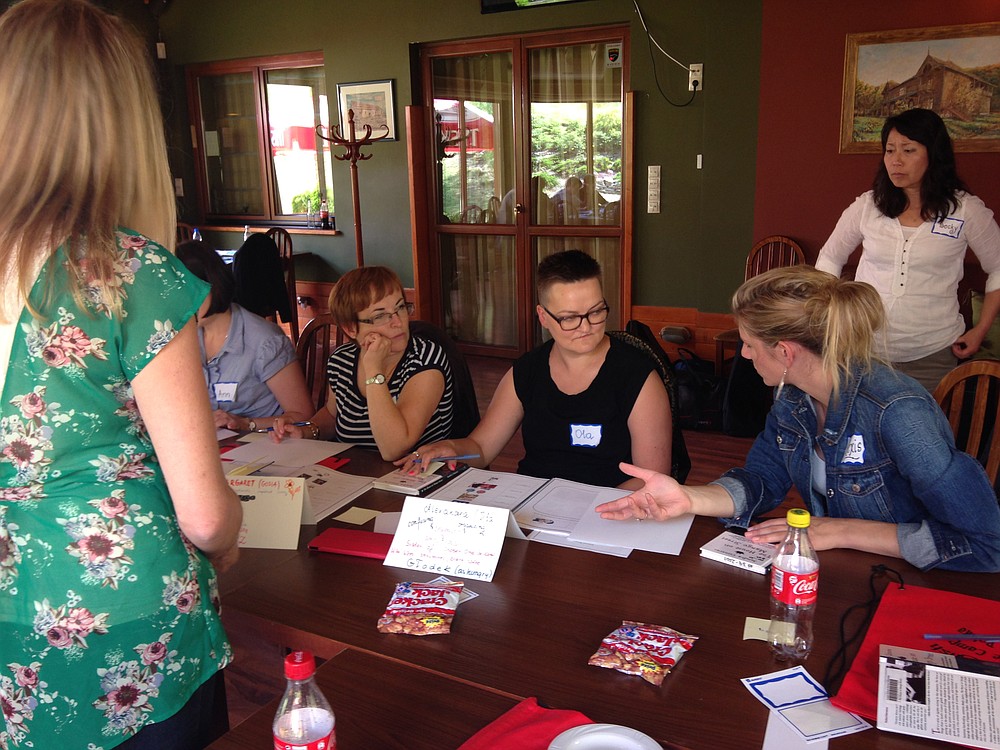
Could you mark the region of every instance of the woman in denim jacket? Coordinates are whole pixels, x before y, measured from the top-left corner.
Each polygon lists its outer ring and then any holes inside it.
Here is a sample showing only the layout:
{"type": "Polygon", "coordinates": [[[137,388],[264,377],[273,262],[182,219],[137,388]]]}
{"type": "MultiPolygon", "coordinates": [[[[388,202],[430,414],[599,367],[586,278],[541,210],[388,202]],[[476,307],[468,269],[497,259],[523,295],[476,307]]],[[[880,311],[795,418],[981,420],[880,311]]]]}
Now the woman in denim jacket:
{"type": "MultiPolygon", "coordinates": [[[[778,507],[794,484],[814,518],[808,533],[816,549],[851,548],[902,558],[921,569],[936,567],[968,571],[1000,571],[1000,507],[985,472],[975,459],[957,449],[949,426],[936,402],[917,382],[873,358],[874,333],[883,325],[884,311],[878,294],[867,284],[842,280],[807,266],[771,270],[748,281],[733,296],[733,310],[740,329],[744,353],[767,383],[777,386],[774,405],[743,466],[704,486],[682,486],[666,475],[623,464],[623,471],[646,482],[642,490],[597,507],[604,518],[660,520],[688,513],[725,517],[727,523],[745,527],[755,518],[778,507]]],[[[779,542],[787,532],[784,517],[765,520],[747,530],[747,537],[758,542],[779,542]]]]}

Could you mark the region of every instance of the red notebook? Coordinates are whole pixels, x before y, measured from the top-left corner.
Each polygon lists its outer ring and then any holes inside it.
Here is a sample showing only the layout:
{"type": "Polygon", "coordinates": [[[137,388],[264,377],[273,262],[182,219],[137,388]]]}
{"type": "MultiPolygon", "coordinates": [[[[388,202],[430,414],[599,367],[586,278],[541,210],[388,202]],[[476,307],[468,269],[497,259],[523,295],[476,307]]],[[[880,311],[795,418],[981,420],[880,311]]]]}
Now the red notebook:
{"type": "Polygon", "coordinates": [[[946,591],[908,585],[903,588],[891,582],[886,588],[863,642],[837,694],[830,701],[838,707],[874,720],[877,715],[877,685],[879,662],[879,646],[883,644],[926,651],[930,650],[1000,663],[1000,644],[986,645],[976,642],[965,642],[962,648],[946,641],[923,639],[924,633],[996,633],[1000,617],[1000,602],[946,591]]]}
{"type": "Polygon", "coordinates": [[[337,528],[328,528],[308,543],[308,548],[312,550],[365,557],[384,560],[388,552],[393,539],[393,535],[361,530],[337,528]]]}

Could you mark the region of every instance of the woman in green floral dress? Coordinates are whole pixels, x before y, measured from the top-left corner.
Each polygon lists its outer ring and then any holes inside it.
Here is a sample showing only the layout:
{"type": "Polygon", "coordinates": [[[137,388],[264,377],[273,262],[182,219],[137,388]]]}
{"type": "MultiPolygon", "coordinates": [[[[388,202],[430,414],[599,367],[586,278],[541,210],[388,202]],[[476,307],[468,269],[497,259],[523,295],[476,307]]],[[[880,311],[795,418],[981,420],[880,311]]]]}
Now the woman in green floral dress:
{"type": "Polygon", "coordinates": [[[0,15],[0,139],[5,148],[0,180],[0,286],[0,532],[0,748],[202,748],[221,672],[232,656],[217,614],[216,570],[234,561],[242,509],[223,478],[202,377],[193,315],[208,291],[171,255],[175,216],[160,115],[149,64],[138,40],[122,23],[81,0],[26,0],[0,15]]]}

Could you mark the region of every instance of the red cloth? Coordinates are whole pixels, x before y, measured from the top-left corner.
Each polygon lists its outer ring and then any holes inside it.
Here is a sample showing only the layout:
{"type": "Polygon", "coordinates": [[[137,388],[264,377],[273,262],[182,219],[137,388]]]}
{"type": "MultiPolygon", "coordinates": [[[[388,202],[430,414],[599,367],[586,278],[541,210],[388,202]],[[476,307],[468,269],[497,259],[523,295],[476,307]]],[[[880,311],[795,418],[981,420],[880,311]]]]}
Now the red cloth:
{"type": "Polygon", "coordinates": [[[539,706],[536,698],[532,697],[524,700],[482,729],[460,746],[459,750],[496,750],[500,748],[517,748],[517,750],[546,750],[554,739],[563,732],[574,727],[594,722],[578,711],[550,709],[539,706]]]}
{"type": "MultiPolygon", "coordinates": [[[[924,633],[996,633],[1000,617],[1000,602],[946,591],[908,585],[903,588],[894,583],[887,586],[861,646],[837,694],[830,700],[835,706],[874,720],[877,714],[877,687],[880,644],[977,658],[996,663],[1000,662],[1000,647],[983,647],[983,643],[966,643],[967,648],[945,641],[923,639],[924,633]]],[[[984,584],[989,576],[983,576],[984,584]]]]}

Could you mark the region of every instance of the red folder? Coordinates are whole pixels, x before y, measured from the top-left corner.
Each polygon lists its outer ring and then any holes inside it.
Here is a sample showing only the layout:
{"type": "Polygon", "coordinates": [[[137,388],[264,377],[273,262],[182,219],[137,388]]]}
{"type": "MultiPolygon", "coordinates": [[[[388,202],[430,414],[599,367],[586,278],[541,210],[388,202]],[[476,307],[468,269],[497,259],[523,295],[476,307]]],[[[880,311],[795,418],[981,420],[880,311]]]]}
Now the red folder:
{"type": "Polygon", "coordinates": [[[328,528],[308,543],[308,548],[312,550],[365,557],[384,560],[388,552],[393,539],[393,535],[360,530],[337,528],[328,528]]]}
{"type": "Polygon", "coordinates": [[[981,659],[1000,665],[1000,643],[990,644],[975,641],[955,642],[923,639],[924,633],[996,633],[1000,619],[1000,602],[951,592],[908,585],[903,587],[891,582],[885,591],[862,644],[837,694],[830,701],[840,708],[874,720],[877,716],[877,681],[879,662],[879,646],[883,644],[981,659]]]}

